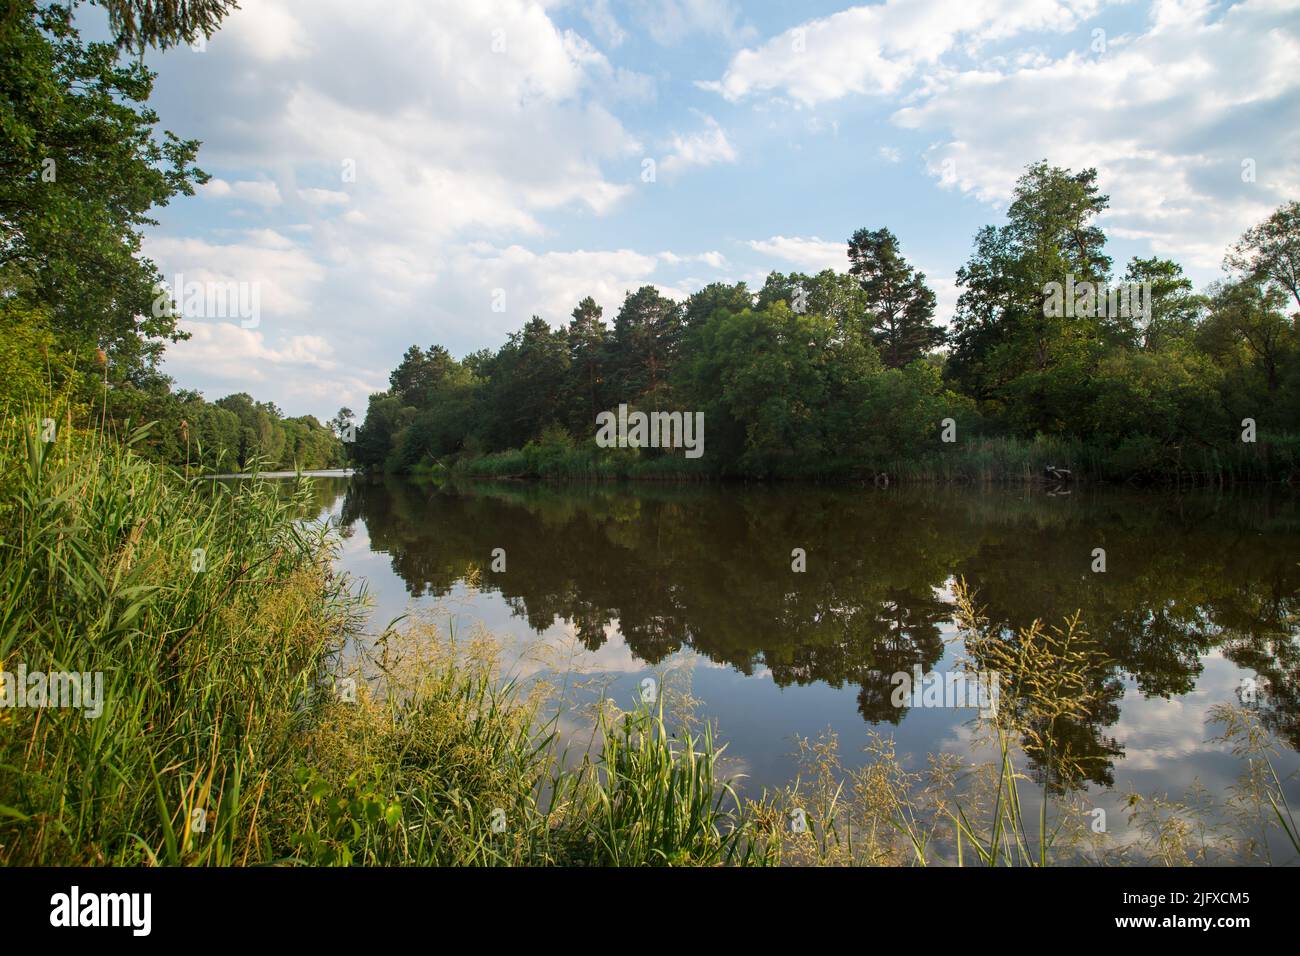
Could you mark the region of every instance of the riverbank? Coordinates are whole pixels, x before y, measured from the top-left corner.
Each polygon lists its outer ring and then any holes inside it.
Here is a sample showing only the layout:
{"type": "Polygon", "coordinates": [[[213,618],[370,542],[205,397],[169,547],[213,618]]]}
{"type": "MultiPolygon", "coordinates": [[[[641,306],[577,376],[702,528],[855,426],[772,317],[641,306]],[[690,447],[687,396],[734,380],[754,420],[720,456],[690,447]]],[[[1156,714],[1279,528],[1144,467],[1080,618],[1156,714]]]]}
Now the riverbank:
{"type": "Polygon", "coordinates": [[[887,484],[899,483],[1042,484],[1061,487],[1080,482],[1123,483],[1147,486],[1222,486],[1242,484],[1295,484],[1300,481],[1300,435],[1283,434],[1220,450],[1207,446],[1171,447],[1155,443],[1131,442],[1116,448],[1099,448],[1080,441],[1039,436],[1032,440],[1004,437],[979,437],[929,450],[912,458],[885,458],[872,462],[853,460],[799,461],[793,458],[764,463],[748,470],[723,471],[706,458],[688,459],[679,455],[644,453],[637,449],[608,449],[560,440],[531,442],[522,448],[482,455],[465,455],[421,464],[410,471],[416,475],[500,479],[511,478],[588,481],[650,481],[801,480],[887,484]]]}
{"type": "MultiPolygon", "coordinates": [[[[882,737],[862,770],[843,770],[834,740],[803,741],[809,771],[787,787],[742,800],[719,772],[720,747],[708,727],[694,732],[665,715],[663,700],[625,712],[606,700],[591,721],[591,746],[568,761],[553,718],[543,718],[550,688],[503,678],[494,644],[416,628],[384,633],[353,670],[363,625],[363,590],[333,570],[335,535],[328,527],[303,520],[308,492],[256,478],[234,483],[189,479],[90,433],[46,441],[10,426],[3,435],[5,504],[0,514],[1,670],[26,678],[23,697],[0,710],[0,863],[11,865],[672,865],[1136,862],[1268,862],[1250,841],[1184,825],[1204,810],[1166,801],[1145,803],[1134,816],[1145,841],[1105,846],[1083,825],[1082,803],[1044,790],[1057,831],[1038,830],[1024,810],[1020,761],[1056,760],[1054,780],[1070,769],[1040,735],[1048,717],[1069,718],[1091,707],[1087,642],[1077,622],[1063,631],[1036,627],[1009,640],[962,598],[966,644],[1007,674],[999,720],[984,727],[999,759],[973,768],[942,754],[933,774],[918,776],[882,737]],[[91,675],[77,700],[49,698],[58,674],[91,675]]],[[[1220,716],[1255,786],[1253,803],[1231,808],[1255,831],[1295,834],[1279,781],[1267,778],[1269,737],[1251,713],[1225,710],[1220,716]]]]}
{"type": "MultiPolygon", "coordinates": [[[[346,676],[339,653],[361,633],[363,589],[335,573],[330,562],[338,539],[326,526],[301,520],[306,488],[288,494],[260,477],[233,483],[192,480],[93,434],[73,433],[48,442],[10,421],[3,436],[3,484],[11,492],[0,515],[1,655],[7,703],[0,715],[0,862],[6,865],[501,864],[706,864],[756,861],[733,794],[715,775],[716,749],[709,740],[673,739],[659,715],[647,713],[605,721],[597,755],[575,770],[559,772],[551,728],[539,720],[536,693],[499,680],[487,649],[409,636],[405,667],[386,657],[378,674],[346,676]]],[[[396,647],[403,636],[385,635],[385,647],[396,647]]]]}

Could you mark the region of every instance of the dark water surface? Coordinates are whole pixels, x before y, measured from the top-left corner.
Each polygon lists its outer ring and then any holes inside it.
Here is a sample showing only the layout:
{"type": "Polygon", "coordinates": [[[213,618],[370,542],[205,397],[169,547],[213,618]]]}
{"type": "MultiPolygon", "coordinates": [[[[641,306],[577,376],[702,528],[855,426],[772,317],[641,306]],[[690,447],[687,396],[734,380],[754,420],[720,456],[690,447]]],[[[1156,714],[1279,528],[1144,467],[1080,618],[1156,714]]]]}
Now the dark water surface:
{"type": "Polygon", "coordinates": [[[477,484],[445,488],[400,479],[316,478],[317,500],[346,534],[340,565],[369,584],[376,630],[405,610],[434,609],[434,619],[463,633],[482,627],[518,650],[514,671],[557,678],[556,669],[605,677],[616,701],[631,707],[645,678],[689,670],[691,691],[728,744],[733,769],[749,774],[745,789],[786,783],[795,776],[794,738],[836,730],[847,763],[857,762],[870,728],[890,735],[918,764],[929,751],[971,752],[973,710],[893,707],[890,678],[894,672],[952,667],[952,583],[964,577],[993,622],[1016,629],[1038,618],[1054,624],[1077,610],[1113,663],[1096,677],[1106,701],[1069,733],[1077,751],[1094,754],[1089,786],[1180,796],[1195,782],[1222,796],[1242,768],[1205,722],[1211,705],[1236,701],[1243,677],[1257,680],[1258,705],[1286,749],[1278,770],[1292,773],[1300,740],[1300,500],[1285,494],[1182,495],[1085,489],[1058,496],[1026,490],[621,485],[477,484]],[[525,650],[540,639],[564,649],[566,664],[546,666],[525,650]],[[790,569],[794,547],[808,555],[805,573],[790,569]],[[1105,549],[1106,573],[1092,572],[1095,548],[1105,549]],[[505,549],[506,572],[490,570],[496,548],[505,549]]]}

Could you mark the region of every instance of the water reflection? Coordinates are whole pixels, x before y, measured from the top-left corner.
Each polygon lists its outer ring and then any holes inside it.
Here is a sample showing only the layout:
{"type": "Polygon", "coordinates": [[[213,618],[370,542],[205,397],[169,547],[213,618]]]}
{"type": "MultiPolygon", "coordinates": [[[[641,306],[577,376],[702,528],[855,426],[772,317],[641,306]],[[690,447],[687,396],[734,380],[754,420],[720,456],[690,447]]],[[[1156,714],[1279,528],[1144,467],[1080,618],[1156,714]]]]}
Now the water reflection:
{"type": "Polygon", "coordinates": [[[908,711],[892,707],[890,674],[938,664],[953,611],[947,585],[959,575],[974,587],[989,619],[1010,630],[1038,619],[1053,623],[1078,610],[1109,661],[1091,675],[1102,694],[1092,712],[1063,730],[1077,755],[1091,755],[1089,779],[1108,786],[1123,745],[1114,732],[1129,678],[1145,697],[1174,698],[1192,692],[1208,658],[1218,655],[1258,676],[1259,703],[1271,728],[1294,747],[1300,744],[1296,677],[1300,674],[1300,512],[1293,497],[1170,497],[1093,492],[1053,498],[1037,494],[944,489],[871,491],[799,486],[772,489],[501,484],[439,488],[406,480],[319,481],[322,505],[346,486],[340,517],[344,531],[363,521],[371,552],[384,552],[412,598],[442,598],[468,579],[499,595],[536,633],[567,621],[584,647],[597,652],[614,633],[640,661],[655,664],[684,648],[747,675],[765,668],[779,687],[817,684],[857,688],[857,710],[868,723],[900,723],[908,711]],[[791,571],[791,549],[806,549],[806,572],[791,571]],[[1106,549],[1106,573],[1091,572],[1094,548],[1106,549]],[[506,549],[507,572],[491,571],[494,548],[506,549]]]}

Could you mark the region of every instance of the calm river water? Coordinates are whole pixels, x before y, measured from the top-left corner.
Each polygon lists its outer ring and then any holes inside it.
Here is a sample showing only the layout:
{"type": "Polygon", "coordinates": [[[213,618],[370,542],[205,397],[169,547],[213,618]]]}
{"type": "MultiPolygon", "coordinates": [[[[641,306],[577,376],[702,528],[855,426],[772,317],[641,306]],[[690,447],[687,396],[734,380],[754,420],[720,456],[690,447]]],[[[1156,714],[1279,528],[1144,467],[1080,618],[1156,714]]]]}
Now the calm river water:
{"type": "Polygon", "coordinates": [[[1094,756],[1088,789],[1111,787],[1117,813],[1125,790],[1179,797],[1195,782],[1222,796],[1242,768],[1205,723],[1211,705],[1237,700],[1244,678],[1256,681],[1257,704],[1285,747],[1279,770],[1288,774],[1300,766],[1300,499],[1284,495],[1172,495],[1085,489],[1058,496],[1027,490],[618,485],[482,484],[448,487],[391,478],[314,478],[318,505],[345,533],[340,566],[369,584],[376,632],[399,613],[417,612],[464,635],[482,627],[507,643],[506,665],[519,675],[598,682],[624,707],[632,706],[648,676],[675,694],[686,674],[699,710],[728,744],[729,769],[746,774],[745,789],[786,783],[795,777],[795,738],[835,730],[847,763],[859,762],[869,729],[888,733],[918,765],[930,751],[970,752],[973,710],[893,706],[891,674],[914,669],[945,671],[953,662],[951,585],[964,577],[992,621],[1016,629],[1038,618],[1054,624],[1077,610],[1112,662],[1096,676],[1106,701],[1070,731],[1075,747],[1094,756]],[[559,650],[546,664],[536,652],[539,640],[559,650]],[[791,570],[796,547],[806,553],[806,571],[791,570]],[[505,571],[492,571],[495,548],[504,550],[505,571]],[[1099,547],[1105,551],[1105,572],[1094,571],[1099,547]]]}

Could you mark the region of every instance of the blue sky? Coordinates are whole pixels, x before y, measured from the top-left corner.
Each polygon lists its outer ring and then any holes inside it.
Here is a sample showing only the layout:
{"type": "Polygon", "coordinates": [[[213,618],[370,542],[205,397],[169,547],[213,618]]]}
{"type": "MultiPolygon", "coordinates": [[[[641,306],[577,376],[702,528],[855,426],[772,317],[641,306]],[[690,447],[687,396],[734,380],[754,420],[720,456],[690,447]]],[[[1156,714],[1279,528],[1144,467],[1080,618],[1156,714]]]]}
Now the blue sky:
{"type": "Polygon", "coordinates": [[[611,320],[625,291],[652,282],[678,298],[713,280],[761,282],[766,272],[845,267],[844,242],[855,228],[889,226],[933,283],[945,321],[957,297],[953,280],[980,225],[999,222],[1015,177],[1032,160],[1098,169],[1113,206],[1105,220],[1115,261],[1154,253],[1178,259],[1200,286],[1216,277],[1225,245],[1300,189],[1300,6],[1293,0],[1115,2],[1092,0],[908,0],[864,5],[683,0],[572,2],[394,0],[380,7],[347,0],[244,0],[206,47],[148,54],[159,75],[155,100],[165,128],[205,142],[199,162],[215,182],[163,210],[144,247],[170,279],[255,283],[261,299],[258,325],[197,316],[183,322],[194,338],[168,349],[167,373],[213,398],[242,389],[287,411],[328,417],[343,403],[360,411],[409,344],[444,344],[456,355],[498,345],[534,313],[560,324],[582,295],[595,295],[611,320]]]}

